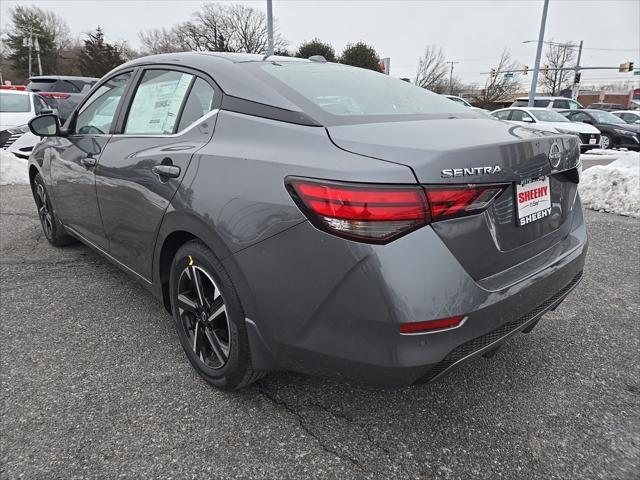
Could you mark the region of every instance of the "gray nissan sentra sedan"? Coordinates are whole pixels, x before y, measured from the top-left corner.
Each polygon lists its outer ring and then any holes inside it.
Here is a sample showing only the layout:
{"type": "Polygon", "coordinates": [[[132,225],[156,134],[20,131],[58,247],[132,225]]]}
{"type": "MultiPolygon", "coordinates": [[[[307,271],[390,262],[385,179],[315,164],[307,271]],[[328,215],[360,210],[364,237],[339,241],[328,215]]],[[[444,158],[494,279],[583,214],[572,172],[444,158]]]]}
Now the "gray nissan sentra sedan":
{"type": "Polygon", "coordinates": [[[490,356],[510,335],[531,331],[544,313],[557,307],[580,280],[587,250],[587,236],[577,187],[580,175],[578,136],[552,135],[489,119],[434,93],[376,72],[325,62],[321,56],[307,60],[242,54],[182,53],[139,58],[106,74],[62,127],[52,114],[32,119],[31,131],[46,138],[35,148],[29,162],[30,179],[44,234],[57,247],[80,239],[148,287],[175,318],[178,336],[190,362],[206,381],[221,389],[238,389],[272,370],[285,369],[387,386],[399,386],[432,381],[474,355],[490,356]]]}

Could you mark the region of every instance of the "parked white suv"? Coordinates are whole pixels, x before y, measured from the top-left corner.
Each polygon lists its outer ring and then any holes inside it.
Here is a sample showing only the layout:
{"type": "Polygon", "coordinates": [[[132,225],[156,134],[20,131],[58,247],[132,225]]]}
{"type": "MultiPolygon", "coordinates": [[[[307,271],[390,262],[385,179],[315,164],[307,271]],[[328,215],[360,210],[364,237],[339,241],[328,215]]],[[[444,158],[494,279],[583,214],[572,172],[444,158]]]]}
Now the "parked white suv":
{"type": "MultiPolygon", "coordinates": [[[[583,109],[584,107],[578,102],[565,97],[554,97],[550,96],[540,97],[536,96],[534,102],[534,107],[547,108],[557,110],[566,110],[583,109]]],[[[519,97],[510,107],[527,107],[529,98],[527,97],[519,97]]]]}

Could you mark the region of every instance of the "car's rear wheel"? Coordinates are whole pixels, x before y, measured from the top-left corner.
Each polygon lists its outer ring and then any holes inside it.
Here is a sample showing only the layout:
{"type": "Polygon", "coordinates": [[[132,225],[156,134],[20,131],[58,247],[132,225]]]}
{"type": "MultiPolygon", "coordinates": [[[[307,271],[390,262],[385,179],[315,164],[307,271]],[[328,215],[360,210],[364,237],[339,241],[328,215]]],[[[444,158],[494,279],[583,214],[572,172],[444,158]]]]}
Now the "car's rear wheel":
{"type": "Polygon", "coordinates": [[[170,280],[170,294],[173,314],[176,324],[177,332],[184,350],[189,360],[198,373],[210,384],[220,389],[229,390],[239,389],[260,378],[262,374],[253,372],[251,363],[248,340],[243,309],[234,287],[227,273],[211,251],[200,241],[194,240],[183,245],[176,254],[171,267],[170,280]]]}
{"type": "Polygon", "coordinates": [[[47,240],[53,245],[57,247],[64,246],[76,242],[76,239],[70,236],[65,232],[64,228],[57,218],[51,203],[50,198],[41,176],[38,172],[35,177],[33,183],[33,194],[37,209],[39,218],[43,232],[47,240]]]}
{"type": "Polygon", "coordinates": [[[613,144],[613,140],[611,136],[607,134],[602,134],[601,141],[601,148],[604,149],[608,149],[612,148],[613,144]]]}

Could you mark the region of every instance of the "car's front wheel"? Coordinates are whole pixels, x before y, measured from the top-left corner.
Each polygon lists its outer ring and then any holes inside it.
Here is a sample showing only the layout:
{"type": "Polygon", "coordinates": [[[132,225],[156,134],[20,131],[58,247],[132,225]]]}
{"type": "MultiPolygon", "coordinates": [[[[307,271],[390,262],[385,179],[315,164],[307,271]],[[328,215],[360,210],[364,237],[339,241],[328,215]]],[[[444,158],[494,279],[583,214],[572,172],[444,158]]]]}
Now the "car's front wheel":
{"type": "Polygon", "coordinates": [[[613,140],[611,136],[607,134],[602,134],[601,141],[601,148],[604,149],[608,149],[612,148],[613,144],[613,140]]]}
{"type": "Polygon", "coordinates": [[[34,177],[33,186],[33,194],[37,209],[39,218],[43,232],[47,240],[53,245],[57,247],[68,245],[76,242],[76,239],[70,236],[65,232],[64,228],[58,219],[52,205],[44,181],[39,173],[34,177]]]}
{"type": "Polygon", "coordinates": [[[231,280],[221,264],[209,249],[201,241],[193,240],[180,247],[173,260],[170,276],[170,294],[173,314],[179,338],[189,360],[198,373],[210,384],[220,389],[229,390],[239,389],[260,378],[262,374],[253,372],[251,363],[248,340],[243,309],[231,280]]]}

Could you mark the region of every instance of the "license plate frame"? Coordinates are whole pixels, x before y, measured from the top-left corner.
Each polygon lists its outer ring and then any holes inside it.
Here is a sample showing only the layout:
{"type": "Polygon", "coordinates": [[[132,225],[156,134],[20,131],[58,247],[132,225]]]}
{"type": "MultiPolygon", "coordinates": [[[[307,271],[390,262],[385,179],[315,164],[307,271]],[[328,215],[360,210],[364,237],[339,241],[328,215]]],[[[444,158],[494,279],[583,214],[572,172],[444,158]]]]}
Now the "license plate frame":
{"type": "Polygon", "coordinates": [[[525,179],[515,184],[516,224],[521,227],[528,225],[551,215],[551,198],[550,179],[547,175],[535,178],[525,179]]]}

